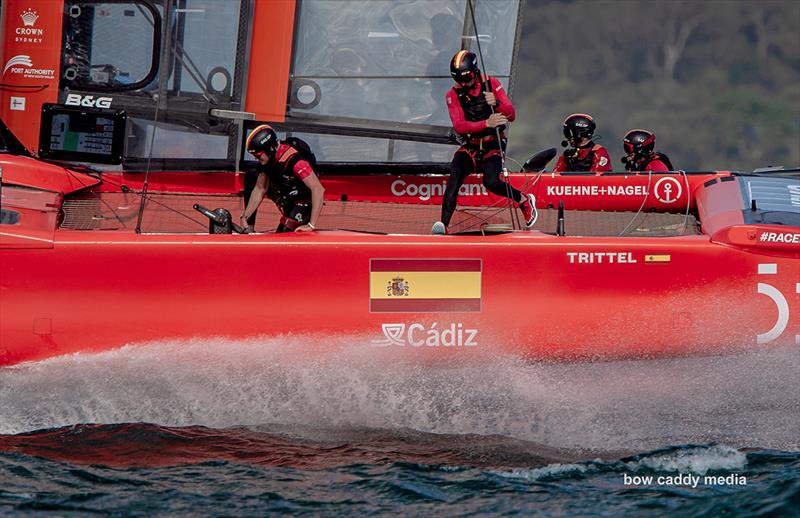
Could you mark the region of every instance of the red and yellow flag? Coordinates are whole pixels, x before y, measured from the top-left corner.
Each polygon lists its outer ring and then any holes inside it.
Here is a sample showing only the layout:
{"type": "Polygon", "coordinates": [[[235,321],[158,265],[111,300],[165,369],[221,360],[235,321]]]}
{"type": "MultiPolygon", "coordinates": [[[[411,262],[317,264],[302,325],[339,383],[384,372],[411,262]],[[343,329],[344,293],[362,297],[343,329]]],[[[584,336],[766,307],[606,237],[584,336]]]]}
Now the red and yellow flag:
{"type": "Polygon", "coordinates": [[[481,259],[370,259],[370,312],[414,313],[421,312],[481,312],[481,259]]]}

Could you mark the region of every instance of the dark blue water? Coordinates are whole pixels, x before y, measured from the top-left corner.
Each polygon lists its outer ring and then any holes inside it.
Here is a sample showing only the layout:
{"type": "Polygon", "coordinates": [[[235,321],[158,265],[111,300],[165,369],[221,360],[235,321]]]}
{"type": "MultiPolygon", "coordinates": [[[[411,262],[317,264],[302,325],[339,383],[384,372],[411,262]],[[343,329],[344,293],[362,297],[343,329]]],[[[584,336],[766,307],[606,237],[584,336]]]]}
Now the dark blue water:
{"type": "Polygon", "coordinates": [[[282,340],[169,342],[90,356],[75,356],[0,370],[0,516],[51,513],[59,516],[184,514],[246,516],[276,513],[327,515],[348,514],[610,516],[666,515],[683,516],[800,516],[800,358],[796,350],[770,350],[722,357],[579,364],[534,364],[512,357],[487,355],[458,358],[446,365],[424,365],[345,340],[331,342],[330,354],[309,358],[301,354],[304,338],[282,340]]]}

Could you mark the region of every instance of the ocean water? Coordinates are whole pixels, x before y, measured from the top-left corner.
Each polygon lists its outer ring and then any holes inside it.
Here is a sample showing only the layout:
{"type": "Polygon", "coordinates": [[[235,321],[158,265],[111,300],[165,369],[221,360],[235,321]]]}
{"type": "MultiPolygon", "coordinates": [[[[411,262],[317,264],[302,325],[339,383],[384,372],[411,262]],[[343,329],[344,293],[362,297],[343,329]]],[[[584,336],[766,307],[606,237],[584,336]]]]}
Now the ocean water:
{"type": "Polygon", "coordinates": [[[532,363],[513,356],[476,352],[442,363],[422,363],[350,337],[325,338],[323,351],[308,355],[308,343],[319,345],[321,338],[296,336],[277,339],[168,341],[128,347],[102,354],[69,356],[0,370],[0,515],[195,515],[249,516],[284,513],[299,515],[392,514],[462,516],[474,515],[613,516],[800,516],[800,355],[796,348],[756,350],[728,356],[589,363],[532,363]]]}

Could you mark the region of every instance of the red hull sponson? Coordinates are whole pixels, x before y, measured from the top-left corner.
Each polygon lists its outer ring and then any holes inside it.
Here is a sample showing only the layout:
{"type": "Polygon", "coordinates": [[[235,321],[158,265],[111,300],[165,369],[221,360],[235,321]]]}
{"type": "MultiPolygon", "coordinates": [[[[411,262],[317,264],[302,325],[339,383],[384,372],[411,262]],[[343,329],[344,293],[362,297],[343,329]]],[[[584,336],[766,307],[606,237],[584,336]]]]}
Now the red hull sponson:
{"type": "MultiPolygon", "coordinates": [[[[744,347],[767,347],[800,343],[800,227],[747,221],[739,178],[724,172],[692,177],[682,175],[585,177],[571,179],[548,174],[535,177],[544,223],[553,215],[546,210],[559,195],[546,196],[548,187],[568,181],[589,182],[602,187],[644,185],[650,193],[630,188],[630,212],[653,202],[655,180],[664,177],[674,178],[685,187],[683,206],[692,210],[694,230],[669,237],[649,235],[641,223],[623,236],[570,236],[571,210],[566,213],[567,236],[558,236],[551,227],[491,235],[393,235],[334,230],[305,234],[216,235],[180,233],[136,234],[122,219],[100,222],[99,230],[75,230],[59,212],[75,200],[95,199],[98,213],[108,209],[103,193],[122,196],[112,185],[131,181],[110,175],[104,185],[81,173],[51,174],[33,190],[37,174],[16,165],[32,159],[3,156],[3,224],[0,228],[2,323],[0,327],[0,366],[80,352],[89,353],[161,339],[223,336],[237,338],[299,334],[321,337],[353,336],[355,342],[423,357],[446,358],[487,351],[510,352],[534,359],[578,360],[717,353],[744,347]]],[[[346,204],[337,189],[347,190],[346,179],[330,183],[324,219],[333,220],[346,204]]],[[[207,189],[162,186],[161,191],[208,192],[216,180],[208,180],[207,189]]],[[[264,226],[276,224],[271,212],[259,215],[264,226]]],[[[562,188],[560,198],[580,209],[580,200],[570,199],[562,188]]],[[[309,347],[325,348],[325,338],[309,341],[309,347]]],[[[361,189],[370,182],[362,177],[351,184],[361,189]]],[[[791,194],[798,182],[781,179],[791,194]]],[[[436,215],[438,198],[430,198],[431,214],[436,215]]],[[[232,182],[227,191],[233,195],[239,187],[232,182]]],[[[586,203],[598,203],[588,190],[586,203]]],[[[517,177],[513,183],[522,184],[531,178],[517,177]]]]}

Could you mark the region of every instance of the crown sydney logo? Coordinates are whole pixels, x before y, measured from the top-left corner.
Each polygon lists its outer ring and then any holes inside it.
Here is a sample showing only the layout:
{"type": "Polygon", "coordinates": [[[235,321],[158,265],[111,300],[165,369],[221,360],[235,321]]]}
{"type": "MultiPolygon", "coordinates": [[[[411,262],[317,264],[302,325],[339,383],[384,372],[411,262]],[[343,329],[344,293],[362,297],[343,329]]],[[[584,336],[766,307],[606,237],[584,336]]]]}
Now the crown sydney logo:
{"type": "Polygon", "coordinates": [[[38,44],[42,42],[44,33],[44,29],[34,27],[39,17],[35,10],[29,8],[21,13],[20,17],[23,23],[22,27],[16,27],[15,32],[16,35],[15,40],[16,43],[31,43],[38,44]]]}
{"type": "Polygon", "coordinates": [[[29,27],[33,27],[36,21],[39,17],[36,12],[32,9],[28,9],[20,15],[22,19],[24,26],[29,27]]]}

